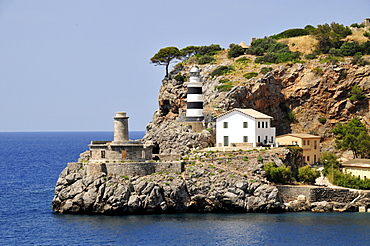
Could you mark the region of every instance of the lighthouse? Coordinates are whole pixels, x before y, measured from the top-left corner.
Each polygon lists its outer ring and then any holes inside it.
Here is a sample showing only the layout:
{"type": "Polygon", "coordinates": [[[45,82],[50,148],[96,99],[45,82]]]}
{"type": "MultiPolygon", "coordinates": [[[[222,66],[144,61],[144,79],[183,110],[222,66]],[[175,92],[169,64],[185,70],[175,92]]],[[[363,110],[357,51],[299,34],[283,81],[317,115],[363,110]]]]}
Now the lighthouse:
{"type": "Polygon", "coordinates": [[[194,66],[190,69],[190,76],[189,81],[187,85],[187,102],[186,117],[186,121],[189,122],[202,121],[204,117],[203,114],[203,107],[202,88],[202,84],[200,80],[200,71],[198,67],[194,66]]]}

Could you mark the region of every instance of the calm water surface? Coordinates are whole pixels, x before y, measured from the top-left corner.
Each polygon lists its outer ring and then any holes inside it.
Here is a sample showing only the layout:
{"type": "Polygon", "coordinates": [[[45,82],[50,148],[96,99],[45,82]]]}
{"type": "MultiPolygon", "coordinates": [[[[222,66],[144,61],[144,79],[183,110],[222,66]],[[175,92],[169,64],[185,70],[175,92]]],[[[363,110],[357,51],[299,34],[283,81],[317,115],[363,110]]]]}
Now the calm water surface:
{"type": "MultiPolygon", "coordinates": [[[[60,172],[66,167],[67,163],[76,161],[80,153],[88,149],[88,145],[91,140],[110,140],[114,137],[112,132],[77,132],[65,133],[0,133],[1,150],[0,155],[0,245],[7,245],[370,245],[370,213],[295,213],[273,214],[181,214],[159,215],[137,215],[133,216],[73,215],[56,214],[51,211],[51,203],[55,183],[60,172]]],[[[142,138],[143,132],[130,132],[130,139],[142,138]]]]}

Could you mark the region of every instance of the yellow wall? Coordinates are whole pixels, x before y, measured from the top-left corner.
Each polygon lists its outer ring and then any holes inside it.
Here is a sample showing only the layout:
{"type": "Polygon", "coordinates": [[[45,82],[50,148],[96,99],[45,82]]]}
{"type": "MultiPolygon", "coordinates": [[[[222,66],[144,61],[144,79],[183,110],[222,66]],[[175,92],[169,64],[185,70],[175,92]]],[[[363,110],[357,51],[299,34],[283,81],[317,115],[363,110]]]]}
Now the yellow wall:
{"type": "Polygon", "coordinates": [[[342,169],[344,173],[349,173],[353,175],[354,176],[362,178],[360,179],[370,178],[370,170],[369,168],[357,167],[343,167],[343,169],[342,169]]]}
{"type": "Polygon", "coordinates": [[[279,142],[282,145],[292,145],[295,141],[303,150],[304,162],[311,165],[315,163],[316,162],[320,161],[320,139],[318,138],[303,138],[288,135],[286,136],[277,137],[275,142],[279,142]],[[315,143],[316,141],[316,145],[315,147],[315,143]]]}

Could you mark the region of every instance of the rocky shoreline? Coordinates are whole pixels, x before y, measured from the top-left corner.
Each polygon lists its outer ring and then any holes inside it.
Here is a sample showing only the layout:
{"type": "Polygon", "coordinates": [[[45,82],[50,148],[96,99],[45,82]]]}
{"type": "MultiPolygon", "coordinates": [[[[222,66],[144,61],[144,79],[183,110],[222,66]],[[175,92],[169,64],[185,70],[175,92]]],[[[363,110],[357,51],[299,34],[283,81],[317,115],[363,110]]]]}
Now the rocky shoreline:
{"type": "Polygon", "coordinates": [[[56,185],[55,196],[52,202],[52,210],[61,213],[104,214],[114,215],[160,213],[209,212],[261,212],[265,213],[311,211],[316,212],[345,211],[358,211],[360,207],[370,205],[370,195],[366,192],[360,193],[344,189],[338,193],[331,188],[312,186],[284,186],[271,184],[266,180],[263,168],[263,163],[273,161],[279,165],[290,163],[293,158],[292,153],[286,149],[281,148],[277,149],[212,153],[200,152],[190,156],[189,160],[185,160],[183,172],[171,173],[162,172],[140,177],[136,176],[128,177],[129,176],[108,175],[103,172],[88,176],[87,171],[89,163],[80,162],[79,165],[70,165],[62,171],[56,185]]]}

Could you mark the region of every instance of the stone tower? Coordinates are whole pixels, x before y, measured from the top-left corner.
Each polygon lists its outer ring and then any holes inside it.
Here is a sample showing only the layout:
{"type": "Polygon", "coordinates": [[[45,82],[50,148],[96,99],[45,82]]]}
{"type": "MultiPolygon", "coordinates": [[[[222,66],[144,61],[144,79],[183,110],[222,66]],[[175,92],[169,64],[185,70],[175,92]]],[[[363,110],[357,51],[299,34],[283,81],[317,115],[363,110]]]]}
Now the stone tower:
{"type": "Polygon", "coordinates": [[[203,107],[202,88],[202,84],[200,80],[200,71],[198,67],[194,66],[193,66],[190,71],[190,76],[189,81],[187,85],[187,99],[186,120],[187,122],[200,121],[202,121],[204,117],[203,114],[203,107]]]}
{"type": "Polygon", "coordinates": [[[116,144],[124,142],[129,140],[128,122],[128,118],[130,118],[126,116],[126,112],[118,112],[117,111],[116,116],[112,117],[114,118],[114,139],[113,144],[116,144]]]}

